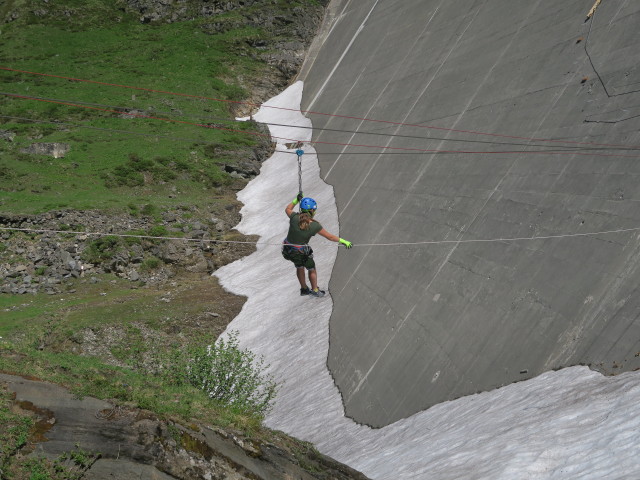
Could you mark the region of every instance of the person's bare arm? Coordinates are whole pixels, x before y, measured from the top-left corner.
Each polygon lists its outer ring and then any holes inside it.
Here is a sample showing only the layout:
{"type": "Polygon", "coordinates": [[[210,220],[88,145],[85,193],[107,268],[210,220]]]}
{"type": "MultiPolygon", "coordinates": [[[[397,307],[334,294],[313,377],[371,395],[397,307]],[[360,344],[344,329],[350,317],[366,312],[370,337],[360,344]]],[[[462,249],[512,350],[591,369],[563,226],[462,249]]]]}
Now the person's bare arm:
{"type": "Polygon", "coordinates": [[[286,206],[285,211],[288,217],[291,217],[292,214],[296,204],[298,204],[303,198],[303,193],[299,192],[296,198],[289,204],[286,206]]]}
{"type": "Polygon", "coordinates": [[[320,235],[326,238],[331,241],[338,242],[339,242],[340,238],[336,236],[327,231],[323,228],[317,233],[320,235]]]}
{"type": "Polygon", "coordinates": [[[330,233],[323,228],[318,233],[322,236],[326,238],[331,241],[338,242],[343,245],[348,249],[352,248],[352,243],[348,241],[330,233]]]}
{"type": "Polygon", "coordinates": [[[294,203],[292,202],[291,201],[286,207],[285,211],[288,217],[292,217],[291,216],[295,207],[294,203]]]}

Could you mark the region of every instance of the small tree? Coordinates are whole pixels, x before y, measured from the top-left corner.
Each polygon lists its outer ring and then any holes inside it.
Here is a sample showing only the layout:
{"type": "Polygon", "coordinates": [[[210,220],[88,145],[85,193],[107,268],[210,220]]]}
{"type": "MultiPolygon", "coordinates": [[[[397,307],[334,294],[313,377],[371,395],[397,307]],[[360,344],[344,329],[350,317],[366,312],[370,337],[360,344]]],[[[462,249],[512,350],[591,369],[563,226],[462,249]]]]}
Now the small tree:
{"type": "Polygon", "coordinates": [[[265,373],[270,365],[265,365],[263,356],[258,357],[248,349],[240,349],[237,331],[232,331],[226,340],[221,338],[209,345],[198,346],[179,351],[174,351],[170,363],[164,367],[164,374],[168,376],[173,383],[188,383],[206,392],[210,398],[249,413],[263,416],[272,408],[278,387],[272,375],[265,373]]]}

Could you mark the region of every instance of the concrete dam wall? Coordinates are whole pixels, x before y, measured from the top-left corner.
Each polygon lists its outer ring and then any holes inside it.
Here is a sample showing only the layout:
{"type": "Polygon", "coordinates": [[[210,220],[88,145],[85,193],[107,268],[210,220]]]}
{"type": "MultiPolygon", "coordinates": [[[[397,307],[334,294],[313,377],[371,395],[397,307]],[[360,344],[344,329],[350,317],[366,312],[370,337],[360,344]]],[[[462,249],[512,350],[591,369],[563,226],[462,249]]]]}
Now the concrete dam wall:
{"type": "Polygon", "coordinates": [[[304,81],[303,109],[332,115],[307,114],[313,123],[322,176],[335,190],[341,234],[357,247],[339,253],[329,286],[333,300],[328,366],[341,393],[347,417],[378,428],[441,402],[530,378],[550,370],[584,363],[606,375],[640,368],[640,3],[629,0],[604,0],[590,19],[585,21],[595,0],[332,0],[324,29],[299,78],[304,81]]]}

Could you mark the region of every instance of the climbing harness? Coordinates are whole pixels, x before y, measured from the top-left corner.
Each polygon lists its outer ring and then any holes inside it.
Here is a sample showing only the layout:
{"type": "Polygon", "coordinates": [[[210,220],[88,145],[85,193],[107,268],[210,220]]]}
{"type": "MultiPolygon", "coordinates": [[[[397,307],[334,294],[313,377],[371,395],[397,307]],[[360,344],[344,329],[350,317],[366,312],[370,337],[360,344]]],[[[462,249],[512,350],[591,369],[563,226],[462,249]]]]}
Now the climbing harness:
{"type": "Polygon", "coordinates": [[[288,254],[297,254],[305,256],[312,256],[313,252],[312,248],[308,245],[297,245],[291,243],[285,238],[282,243],[282,250],[283,254],[287,253],[288,254]]]}

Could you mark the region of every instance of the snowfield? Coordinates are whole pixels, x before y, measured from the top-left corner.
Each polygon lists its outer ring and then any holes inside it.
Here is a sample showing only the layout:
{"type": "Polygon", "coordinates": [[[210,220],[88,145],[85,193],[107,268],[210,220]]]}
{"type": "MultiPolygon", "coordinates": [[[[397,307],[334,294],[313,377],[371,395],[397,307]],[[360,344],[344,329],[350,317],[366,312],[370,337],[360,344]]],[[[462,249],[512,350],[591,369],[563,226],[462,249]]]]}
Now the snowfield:
{"type": "MultiPolygon", "coordinates": [[[[285,145],[291,139],[311,140],[311,130],[292,127],[270,127],[271,135],[279,138],[276,153],[262,165],[261,173],[237,196],[244,205],[238,231],[261,236],[256,253],[215,272],[226,289],[249,298],[240,314],[227,328],[238,331],[241,345],[265,357],[271,372],[282,385],[275,407],[266,420],[266,425],[315,444],[322,452],[358,470],[373,479],[388,480],[411,479],[640,479],[640,371],[607,378],[585,367],[571,367],[491,391],[446,402],[378,430],[362,426],[345,417],[339,393],[326,366],[332,300],[301,297],[293,266],[281,257],[279,245],[287,234],[288,220],[283,210],[298,192],[297,154],[285,145]]],[[[303,148],[303,191],[319,203],[316,219],[331,233],[340,234],[333,189],[321,180],[315,150],[307,143],[303,148]]],[[[300,109],[303,85],[300,81],[263,105],[254,120],[310,128],[312,123],[299,112],[275,108],[300,109]]],[[[312,241],[321,289],[327,286],[339,246],[317,235],[312,241]]]]}

